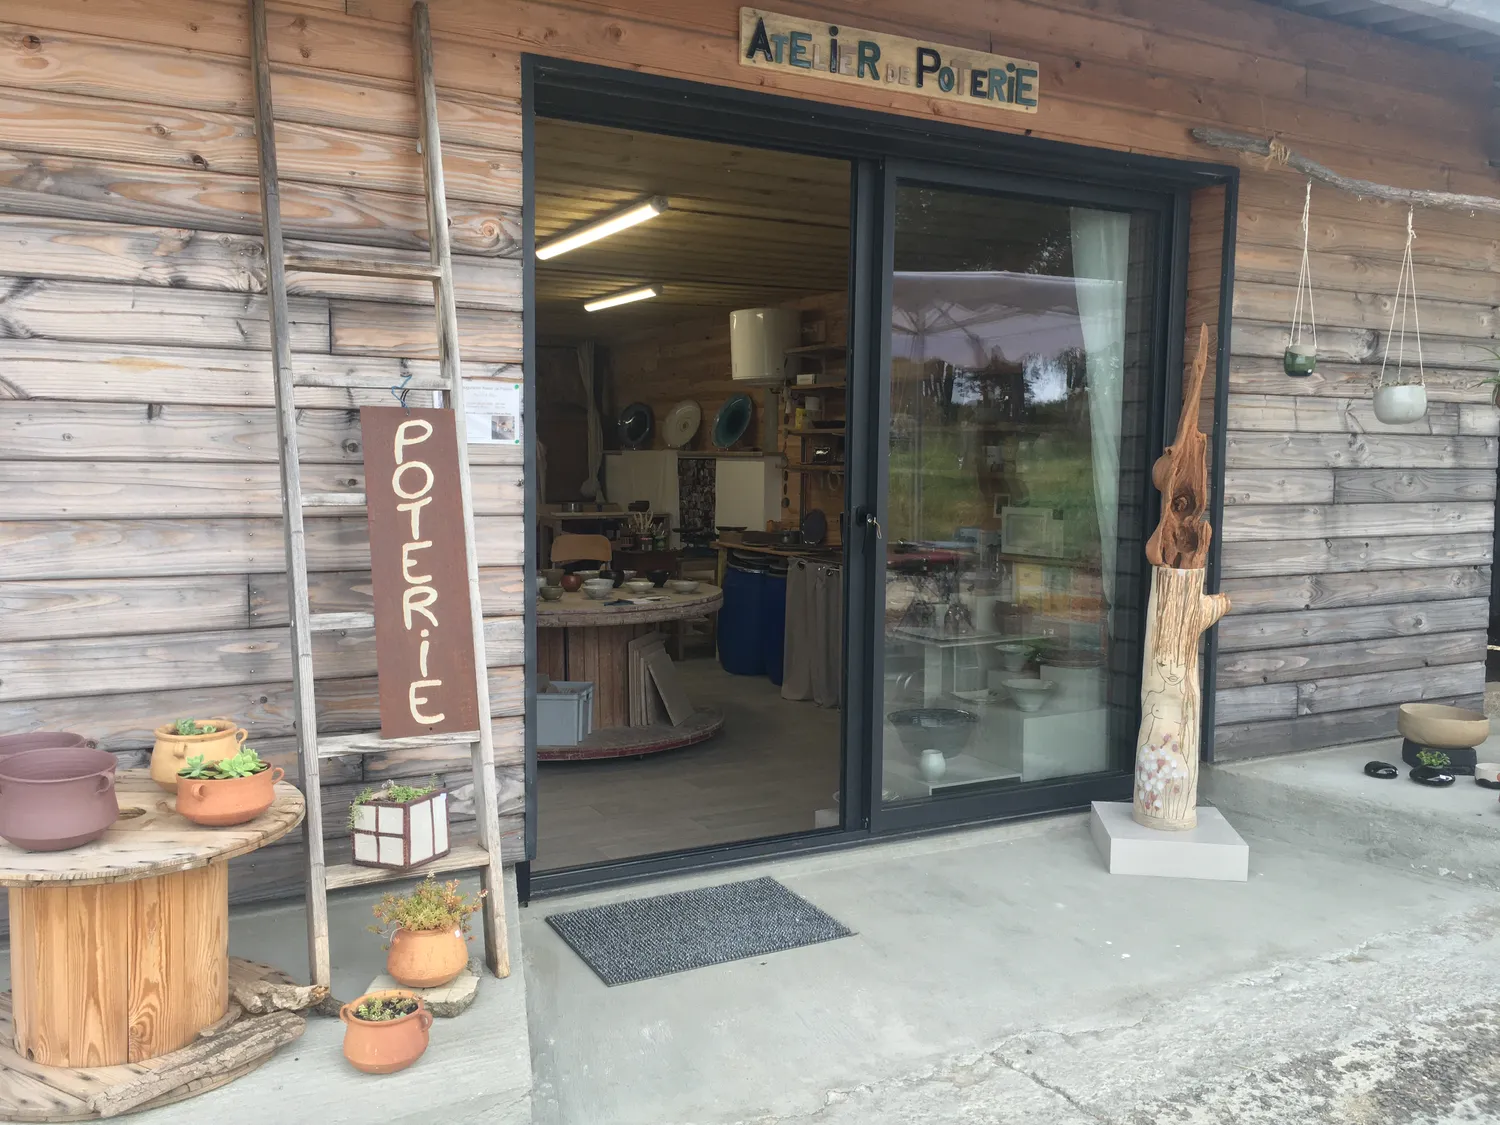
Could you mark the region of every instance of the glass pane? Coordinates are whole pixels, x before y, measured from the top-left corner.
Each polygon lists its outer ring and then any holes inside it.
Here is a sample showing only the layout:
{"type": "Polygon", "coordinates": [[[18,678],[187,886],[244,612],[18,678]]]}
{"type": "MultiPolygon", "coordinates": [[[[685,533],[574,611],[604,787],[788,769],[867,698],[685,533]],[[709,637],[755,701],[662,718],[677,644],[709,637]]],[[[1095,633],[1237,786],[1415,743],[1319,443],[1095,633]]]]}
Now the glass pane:
{"type": "Polygon", "coordinates": [[[1137,703],[1147,380],[1156,242],[1155,216],[905,184],[897,196],[890,378],[891,406],[885,642],[884,792],[887,804],[1128,768],[1137,703]]]}

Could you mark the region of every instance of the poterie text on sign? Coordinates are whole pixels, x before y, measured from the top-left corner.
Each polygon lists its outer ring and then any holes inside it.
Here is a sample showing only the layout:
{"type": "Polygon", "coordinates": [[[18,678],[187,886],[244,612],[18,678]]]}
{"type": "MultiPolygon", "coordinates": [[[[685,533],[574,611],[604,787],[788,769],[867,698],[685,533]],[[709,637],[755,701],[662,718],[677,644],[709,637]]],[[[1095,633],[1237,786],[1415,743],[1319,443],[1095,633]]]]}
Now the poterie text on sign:
{"type": "Polygon", "coordinates": [[[1039,102],[1039,68],[1036,62],[855,28],[833,21],[817,21],[750,8],[741,8],[739,54],[742,65],[893,89],[927,97],[961,101],[1017,112],[1036,113],[1039,102]]]}
{"type": "Polygon", "coordinates": [[[455,419],[452,410],[365,406],[360,412],[364,450],[382,736],[386,738],[478,730],[477,689],[455,419]]]}

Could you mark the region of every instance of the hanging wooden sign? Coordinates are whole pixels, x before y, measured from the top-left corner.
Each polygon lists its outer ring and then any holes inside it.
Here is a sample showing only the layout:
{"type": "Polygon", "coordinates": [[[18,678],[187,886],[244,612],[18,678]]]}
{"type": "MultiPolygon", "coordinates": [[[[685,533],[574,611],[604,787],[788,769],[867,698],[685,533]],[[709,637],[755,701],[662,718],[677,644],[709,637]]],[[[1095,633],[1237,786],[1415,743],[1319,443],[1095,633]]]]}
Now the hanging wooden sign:
{"type": "Polygon", "coordinates": [[[740,9],[740,64],[867,86],[876,85],[926,97],[977,103],[1009,111],[1036,113],[1039,101],[1039,68],[1037,62],[851,27],[831,21],[813,20],[745,7],[740,9]]]}
{"type": "Polygon", "coordinates": [[[478,730],[478,708],[455,415],[449,409],[361,407],[372,577],[381,733],[386,738],[478,730]]]}

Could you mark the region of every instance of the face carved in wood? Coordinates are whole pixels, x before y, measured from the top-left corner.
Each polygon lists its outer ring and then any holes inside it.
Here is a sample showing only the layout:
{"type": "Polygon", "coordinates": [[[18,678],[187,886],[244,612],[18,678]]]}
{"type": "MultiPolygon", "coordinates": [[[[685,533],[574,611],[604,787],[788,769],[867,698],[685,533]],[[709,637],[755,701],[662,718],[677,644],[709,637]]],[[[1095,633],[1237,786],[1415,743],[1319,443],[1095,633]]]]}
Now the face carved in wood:
{"type": "Polygon", "coordinates": [[[1183,404],[1175,439],[1153,466],[1153,481],[1163,497],[1160,521],[1146,547],[1147,558],[1153,565],[1184,569],[1197,569],[1205,567],[1213,529],[1205,518],[1208,505],[1207,438],[1197,427],[1197,416],[1207,360],[1208,332],[1206,324],[1201,327],[1199,346],[1183,395],[1183,404]]]}

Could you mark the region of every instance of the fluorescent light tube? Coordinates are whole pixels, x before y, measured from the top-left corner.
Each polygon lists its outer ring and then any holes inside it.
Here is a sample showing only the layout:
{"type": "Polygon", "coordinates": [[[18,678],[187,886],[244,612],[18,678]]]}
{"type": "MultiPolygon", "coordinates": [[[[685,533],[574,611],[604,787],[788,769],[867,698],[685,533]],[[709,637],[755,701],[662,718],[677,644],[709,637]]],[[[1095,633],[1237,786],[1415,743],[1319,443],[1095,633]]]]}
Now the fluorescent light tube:
{"type": "Polygon", "coordinates": [[[653,298],[661,295],[658,286],[645,286],[634,289],[620,292],[602,297],[585,303],[584,307],[585,311],[592,312],[653,298]]]}
{"type": "Polygon", "coordinates": [[[597,221],[588,224],[560,237],[548,241],[536,249],[537,259],[547,260],[622,231],[659,215],[669,208],[669,200],[663,196],[655,196],[641,203],[597,221]]]}

